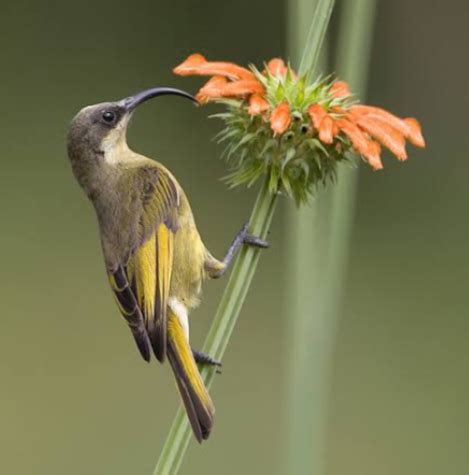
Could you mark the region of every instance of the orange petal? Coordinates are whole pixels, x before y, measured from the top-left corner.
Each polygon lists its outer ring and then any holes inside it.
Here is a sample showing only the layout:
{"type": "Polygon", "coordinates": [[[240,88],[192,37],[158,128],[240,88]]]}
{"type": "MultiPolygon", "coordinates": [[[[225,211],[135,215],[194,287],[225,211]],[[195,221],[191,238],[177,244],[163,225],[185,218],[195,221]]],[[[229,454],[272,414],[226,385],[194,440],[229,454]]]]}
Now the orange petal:
{"type": "Polygon", "coordinates": [[[237,81],[228,83],[225,89],[227,95],[232,96],[243,96],[251,94],[256,94],[263,95],[265,91],[263,85],[259,81],[255,80],[241,80],[237,81]]]}
{"type": "Polygon", "coordinates": [[[187,58],[184,62],[174,68],[173,73],[184,76],[193,75],[214,75],[226,77],[235,80],[239,79],[254,80],[255,78],[254,74],[247,69],[233,63],[225,62],[208,62],[205,57],[199,54],[193,54],[187,58]]]}
{"type": "Polygon", "coordinates": [[[264,97],[258,94],[253,94],[249,100],[249,104],[248,113],[253,116],[253,115],[257,115],[262,113],[268,110],[270,106],[269,104],[264,97]]]}
{"type": "Polygon", "coordinates": [[[423,137],[420,124],[417,119],[413,118],[406,118],[402,120],[407,124],[410,129],[410,133],[407,137],[410,142],[415,146],[423,148],[426,146],[425,141],[423,137]]]}
{"type": "Polygon", "coordinates": [[[267,64],[267,68],[271,75],[276,76],[285,76],[287,72],[288,69],[283,60],[279,58],[272,58],[267,64]]]}
{"type": "Polygon", "coordinates": [[[243,97],[251,94],[255,94],[264,95],[264,87],[259,81],[255,80],[240,80],[233,82],[228,82],[223,91],[223,97],[243,97]]]}
{"type": "Polygon", "coordinates": [[[256,80],[242,80],[230,82],[225,78],[221,76],[215,76],[206,83],[199,91],[196,97],[199,102],[203,103],[222,98],[235,98],[244,97],[255,93],[263,95],[264,89],[261,83],[256,80]]]}
{"type": "Polygon", "coordinates": [[[319,139],[325,144],[332,144],[334,139],[334,122],[332,118],[327,114],[322,121],[319,127],[319,139]]]}
{"type": "Polygon", "coordinates": [[[422,135],[420,125],[417,120],[412,118],[402,119],[381,108],[371,106],[359,105],[355,105],[350,110],[351,113],[358,117],[360,115],[365,116],[370,119],[382,121],[395,129],[400,133],[414,145],[420,147],[425,147],[425,142],[422,135]]]}
{"type": "Polygon", "coordinates": [[[321,105],[317,104],[312,104],[308,109],[308,113],[315,129],[319,129],[321,123],[323,119],[327,116],[327,112],[325,110],[321,105]]]}
{"type": "Polygon", "coordinates": [[[345,115],[346,111],[343,107],[338,106],[334,106],[330,108],[330,112],[337,114],[345,115]]]}
{"type": "Polygon", "coordinates": [[[335,98],[342,98],[351,96],[351,93],[348,84],[344,81],[342,81],[338,80],[340,81],[335,81],[332,85],[329,91],[335,98]]]}
{"type": "Polygon", "coordinates": [[[214,76],[201,88],[195,98],[201,103],[206,103],[216,98],[220,97],[220,92],[225,88],[229,81],[225,77],[219,76],[214,76]]]}
{"type": "Polygon", "coordinates": [[[333,132],[332,130],[333,137],[336,137],[339,132],[339,128],[335,120],[333,122],[333,132]]]}
{"type": "Polygon", "coordinates": [[[367,132],[391,151],[398,159],[403,161],[407,159],[407,154],[405,148],[405,140],[403,134],[398,131],[389,125],[379,120],[375,120],[364,116],[356,120],[356,124],[367,132]]]}
{"type": "Polygon", "coordinates": [[[369,142],[369,149],[366,158],[368,162],[372,167],[374,170],[378,170],[383,169],[383,166],[380,155],[381,155],[381,147],[379,143],[371,140],[369,142]]]}
{"type": "Polygon", "coordinates": [[[275,108],[272,112],[270,117],[271,127],[275,134],[282,134],[289,128],[292,119],[291,116],[289,104],[287,102],[283,102],[275,108]]]}
{"type": "Polygon", "coordinates": [[[364,157],[372,167],[376,170],[383,168],[383,166],[380,157],[380,145],[370,139],[358,126],[346,119],[338,119],[336,122],[339,129],[343,131],[349,138],[355,151],[364,157]]]}

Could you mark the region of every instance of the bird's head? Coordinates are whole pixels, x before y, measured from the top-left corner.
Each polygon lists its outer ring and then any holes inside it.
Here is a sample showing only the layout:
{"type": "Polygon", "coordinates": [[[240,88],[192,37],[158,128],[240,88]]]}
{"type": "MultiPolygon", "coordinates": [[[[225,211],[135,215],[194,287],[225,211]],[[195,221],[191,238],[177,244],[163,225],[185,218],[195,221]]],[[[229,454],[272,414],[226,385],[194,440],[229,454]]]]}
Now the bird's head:
{"type": "Polygon", "coordinates": [[[118,162],[121,154],[127,149],[126,138],[126,132],[130,118],[136,107],[152,98],[164,95],[177,95],[197,102],[193,96],[181,90],[167,87],[156,87],[147,89],[118,101],[101,103],[85,107],[73,119],[68,132],[67,141],[68,154],[74,172],[81,185],[86,187],[87,178],[96,171],[118,162]]]}

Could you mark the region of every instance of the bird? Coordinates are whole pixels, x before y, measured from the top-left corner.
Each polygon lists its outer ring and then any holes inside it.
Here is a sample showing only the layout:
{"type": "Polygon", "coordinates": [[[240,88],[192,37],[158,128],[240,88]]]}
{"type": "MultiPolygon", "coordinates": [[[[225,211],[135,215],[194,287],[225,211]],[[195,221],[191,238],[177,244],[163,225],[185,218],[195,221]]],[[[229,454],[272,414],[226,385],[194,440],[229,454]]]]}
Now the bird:
{"type": "Polygon", "coordinates": [[[107,276],[118,307],[132,334],[140,354],[149,363],[152,353],[161,364],[167,358],[173,371],[177,387],[195,437],[199,443],[209,438],[214,423],[215,407],[200,374],[198,365],[221,366],[220,362],[208,355],[192,348],[189,342],[189,311],[199,305],[202,281],[206,278],[219,278],[224,274],[237,251],[243,244],[267,249],[269,243],[249,233],[248,224],[243,225],[235,237],[223,259],[217,259],[206,248],[198,231],[188,198],[175,176],[162,164],[133,151],[128,145],[126,136],[129,122],[136,108],[150,99],[167,95],[178,96],[198,103],[190,93],[170,87],[152,87],[120,100],[95,104],[81,109],[72,120],[67,133],[67,151],[73,174],[94,207],[97,218],[107,276]]]}

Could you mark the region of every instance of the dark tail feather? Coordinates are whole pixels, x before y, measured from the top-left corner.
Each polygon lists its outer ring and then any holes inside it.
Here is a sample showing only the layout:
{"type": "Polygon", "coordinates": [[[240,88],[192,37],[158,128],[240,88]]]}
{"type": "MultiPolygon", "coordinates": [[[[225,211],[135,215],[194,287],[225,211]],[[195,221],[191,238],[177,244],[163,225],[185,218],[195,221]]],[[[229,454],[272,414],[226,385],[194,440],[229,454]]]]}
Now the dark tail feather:
{"type": "Polygon", "coordinates": [[[148,340],[145,328],[143,325],[134,328],[133,326],[129,325],[139,351],[144,360],[148,362],[150,361],[151,357],[150,349],[148,344],[148,340]]]}
{"type": "Polygon", "coordinates": [[[168,312],[168,338],[167,355],[176,379],[177,385],[195,436],[199,443],[208,438],[213,427],[214,415],[214,407],[211,399],[206,389],[199,372],[191,350],[181,325],[176,315],[170,309],[168,312]]]}
{"type": "MultiPolygon", "coordinates": [[[[162,315],[157,321],[151,321],[147,322],[147,330],[148,334],[155,356],[159,362],[163,363],[165,359],[167,343],[166,338],[167,331],[166,324],[166,315],[162,315]]],[[[158,314],[158,309],[155,313],[158,314]]]]}

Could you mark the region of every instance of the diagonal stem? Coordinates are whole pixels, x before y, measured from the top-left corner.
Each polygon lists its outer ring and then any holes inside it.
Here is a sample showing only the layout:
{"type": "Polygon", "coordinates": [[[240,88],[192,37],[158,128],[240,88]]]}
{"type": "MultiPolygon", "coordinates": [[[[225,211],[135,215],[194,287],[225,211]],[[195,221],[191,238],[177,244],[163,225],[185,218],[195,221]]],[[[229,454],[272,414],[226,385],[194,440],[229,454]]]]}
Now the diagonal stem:
{"type": "MultiPolygon", "coordinates": [[[[257,248],[244,246],[240,251],[207,337],[203,351],[209,354],[216,360],[221,360],[227,346],[248,291],[257,266],[261,251],[257,248]]],[[[179,408],[157,465],[154,471],[154,475],[177,475],[192,436],[187,418],[183,409],[179,408]]],[[[265,239],[271,224],[277,201],[277,195],[269,193],[268,180],[266,180],[259,193],[250,218],[250,233],[265,239]]],[[[215,377],[215,369],[205,366],[201,372],[205,384],[210,387],[215,377]]]]}
{"type": "Polygon", "coordinates": [[[314,10],[308,35],[299,66],[298,71],[300,76],[306,74],[307,79],[311,79],[317,65],[326,32],[334,6],[335,0],[317,0],[314,2],[314,10]]]}

